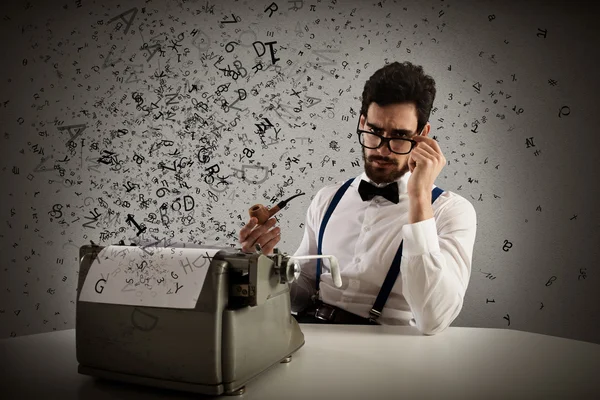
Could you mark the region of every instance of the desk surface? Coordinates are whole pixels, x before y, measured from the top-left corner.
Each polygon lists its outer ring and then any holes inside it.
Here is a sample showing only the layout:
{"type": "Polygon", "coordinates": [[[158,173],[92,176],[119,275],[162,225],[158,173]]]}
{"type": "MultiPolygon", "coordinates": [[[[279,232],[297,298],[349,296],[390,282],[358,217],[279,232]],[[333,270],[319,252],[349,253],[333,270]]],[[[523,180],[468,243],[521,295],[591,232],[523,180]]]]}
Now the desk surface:
{"type": "MultiPolygon", "coordinates": [[[[278,364],[248,384],[244,396],[221,396],[231,400],[262,399],[411,399],[600,399],[600,345],[591,343],[513,330],[451,327],[438,335],[424,336],[414,327],[325,325],[300,324],[307,343],[293,355],[290,364],[278,364]]],[[[78,374],[75,352],[75,330],[54,332],[0,340],[0,358],[2,365],[0,376],[0,396],[4,399],[155,399],[207,399],[212,397],[102,380],[78,374]]]]}

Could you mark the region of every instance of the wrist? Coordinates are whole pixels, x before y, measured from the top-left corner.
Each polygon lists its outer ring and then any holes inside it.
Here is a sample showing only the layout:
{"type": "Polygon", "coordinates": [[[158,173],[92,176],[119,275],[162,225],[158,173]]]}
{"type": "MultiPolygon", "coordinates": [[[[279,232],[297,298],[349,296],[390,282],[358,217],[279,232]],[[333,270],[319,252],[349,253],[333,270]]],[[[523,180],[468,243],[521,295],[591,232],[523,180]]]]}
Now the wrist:
{"type": "Polygon", "coordinates": [[[431,192],[421,192],[414,194],[411,196],[409,196],[410,200],[414,203],[425,204],[430,204],[431,202],[431,192]]]}
{"type": "Polygon", "coordinates": [[[416,196],[410,199],[409,219],[409,223],[414,223],[422,221],[429,219],[433,217],[433,212],[431,204],[431,195],[427,196],[423,195],[424,196],[416,196]]]}

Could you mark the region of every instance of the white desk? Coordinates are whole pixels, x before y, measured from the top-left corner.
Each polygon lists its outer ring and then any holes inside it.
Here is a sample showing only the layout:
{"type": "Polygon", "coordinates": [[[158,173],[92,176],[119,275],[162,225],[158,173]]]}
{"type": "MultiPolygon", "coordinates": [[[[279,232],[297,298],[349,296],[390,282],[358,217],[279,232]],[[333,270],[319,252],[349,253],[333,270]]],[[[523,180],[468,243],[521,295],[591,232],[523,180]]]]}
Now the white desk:
{"type": "MultiPolygon", "coordinates": [[[[555,337],[503,329],[461,328],[452,327],[437,335],[425,336],[412,327],[320,325],[301,324],[306,344],[294,354],[291,363],[276,365],[246,386],[246,393],[241,396],[221,396],[229,400],[314,399],[591,399],[600,399],[600,345],[555,337]]],[[[74,330],[61,331],[0,340],[0,399],[164,399],[197,399],[211,397],[96,379],[77,373],[74,330]]]]}

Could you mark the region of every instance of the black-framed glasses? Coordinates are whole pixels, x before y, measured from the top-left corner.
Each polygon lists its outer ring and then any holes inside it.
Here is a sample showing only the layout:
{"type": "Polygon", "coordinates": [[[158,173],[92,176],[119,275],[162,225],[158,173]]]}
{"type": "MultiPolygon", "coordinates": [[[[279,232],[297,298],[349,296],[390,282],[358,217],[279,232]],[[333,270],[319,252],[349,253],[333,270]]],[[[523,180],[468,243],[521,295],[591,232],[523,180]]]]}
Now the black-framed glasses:
{"type": "Polygon", "coordinates": [[[362,130],[358,128],[360,125],[360,120],[357,124],[357,133],[359,142],[363,147],[371,149],[377,149],[383,145],[387,144],[390,151],[397,154],[408,154],[416,146],[417,142],[407,138],[392,137],[388,138],[370,131],[362,130]]]}

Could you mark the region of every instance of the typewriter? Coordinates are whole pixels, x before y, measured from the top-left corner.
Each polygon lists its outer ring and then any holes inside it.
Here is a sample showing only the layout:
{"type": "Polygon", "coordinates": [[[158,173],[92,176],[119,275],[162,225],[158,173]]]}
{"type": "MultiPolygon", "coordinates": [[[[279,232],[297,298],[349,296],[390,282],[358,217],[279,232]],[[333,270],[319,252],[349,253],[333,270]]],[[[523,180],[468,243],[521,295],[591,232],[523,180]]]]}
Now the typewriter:
{"type": "Polygon", "coordinates": [[[335,284],[342,286],[336,259],[331,256],[311,256],[295,257],[280,253],[276,248],[271,255],[243,252],[239,249],[187,245],[162,248],[161,256],[138,246],[109,246],[85,245],[79,248],[79,275],[76,309],[76,353],[79,373],[101,378],[210,395],[239,395],[244,393],[246,384],[270,368],[276,368],[279,363],[290,362],[293,354],[305,344],[304,335],[291,313],[290,284],[299,277],[300,267],[296,259],[329,257],[335,284]],[[184,302],[176,303],[171,299],[184,292],[180,287],[189,288],[184,302]],[[191,276],[199,271],[205,271],[195,282],[201,288],[193,288],[191,276]],[[152,257],[163,263],[152,271],[152,257]],[[172,287],[163,286],[170,280],[172,287]]]}

